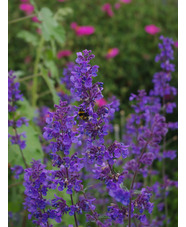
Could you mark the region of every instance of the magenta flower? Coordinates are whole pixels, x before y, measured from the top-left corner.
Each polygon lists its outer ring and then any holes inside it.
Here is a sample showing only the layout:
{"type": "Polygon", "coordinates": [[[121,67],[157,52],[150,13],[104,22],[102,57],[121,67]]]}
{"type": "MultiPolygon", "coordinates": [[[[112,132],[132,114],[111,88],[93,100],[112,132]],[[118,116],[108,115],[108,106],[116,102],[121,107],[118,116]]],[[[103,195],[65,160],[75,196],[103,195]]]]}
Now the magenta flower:
{"type": "Polygon", "coordinates": [[[72,22],[70,26],[71,28],[71,29],[75,30],[77,26],[78,26],[76,22],[72,22]]]}
{"type": "Polygon", "coordinates": [[[111,4],[109,3],[107,3],[102,6],[102,11],[107,13],[108,16],[112,17],[114,14],[112,10],[111,4]]]}
{"type": "Polygon", "coordinates": [[[23,11],[28,15],[32,14],[34,10],[34,6],[28,3],[22,3],[24,4],[20,4],[19,8],[21,8],[19,9],[23,11]]]}
{"type": "Polygon", "coordinates": [[[102,99],[96,100],[96,104],[100,107],[106,105],[107,103],[105,99],[104,98],[100,98],[102,99]]]}
{"type": "Polygon", "coordinates": [[[114,9],[118,9],[122,6],[121,5],[118,1],[117,3],[115,3],[114,7],[116,8],[114,9]]]}
{"type": "Polygon", "coordinates": [[[76,29],[76,33],[78,36],[89,35],[93,34],[95,31],[94,27],[92,26],[78,26],[76,29]]]}
{"type": "Polygon", "coordinates": [[[36,23],[41,23],[41,21],[39,21],[38,17],[34,16],[33,18],[32,16],[32,21],[36,23]]]}
{"type": "Polygon", "coordinates": [[[73,53],[69,50],[62,50],[57,53],[57,58],[60,59],[63,57],[67,57],[71,55],[73,53]]]}
{"type": "Polygon", "coordinates": [[[120,2],[127,4],[128,4],[132,1],[130,0],[120,0],[120,2]]]}
{"type": "Polygon", "coordinates": [[[92,26],[78,26],[76,22],[72,22],[71,24],[71,28],[74,30],[75,30],[77,36],[91,35],[92,34],[95,32],[95,28],[92,26]]]}
{"type": "Polygon", "coordinates": [[[117,48],[112,48],[108,50],[106,57],[107,59],[112,58],[113,58],[119,54],[119,49],[117,48]]]}
{"type": "Polygon", "coordinates": [[[150,34],[153,35],[154,35],[159,32],[160,32],[160,28],[155,26],[155,25],[152,24],[150,25],[145,26],[145,31],[150,34]]]}
{"type": "Polygon", "coordinates": [[[178,41],[175,41],[174,44],[175,47],[178,48],[178,41]]]}

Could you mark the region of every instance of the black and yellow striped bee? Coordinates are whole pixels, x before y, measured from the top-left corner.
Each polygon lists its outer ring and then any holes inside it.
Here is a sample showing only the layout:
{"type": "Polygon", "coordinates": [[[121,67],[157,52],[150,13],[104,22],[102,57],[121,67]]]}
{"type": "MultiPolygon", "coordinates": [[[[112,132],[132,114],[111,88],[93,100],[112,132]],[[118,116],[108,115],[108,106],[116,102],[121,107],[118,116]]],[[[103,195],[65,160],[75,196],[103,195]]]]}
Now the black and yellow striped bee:
{"type": "Polygon", "coordinates": [[[80,108],[78,114],[81,119],[85,121],[88,121],[89,119],[89,114],[87,113],[81,108],[81,110],[80,108]]]}

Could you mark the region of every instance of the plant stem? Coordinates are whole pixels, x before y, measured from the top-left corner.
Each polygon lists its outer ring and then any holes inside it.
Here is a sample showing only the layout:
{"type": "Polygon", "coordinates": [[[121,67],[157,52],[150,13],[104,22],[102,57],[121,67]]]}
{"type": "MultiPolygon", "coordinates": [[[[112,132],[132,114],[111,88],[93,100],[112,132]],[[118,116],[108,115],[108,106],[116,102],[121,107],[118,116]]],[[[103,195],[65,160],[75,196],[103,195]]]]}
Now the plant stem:
{"type": "Polygon", "coordinates": [[[24,214],[22,222],[22,227],[26,227],[26,223],[28,214],[27,215],[27,210],[24,210],[24,214]]]}
{"type": "MultiPolygon", "coordinates": [[[[19,145],[18,144],[20,152],[24,163],[26,168],[28,168],[28,166],[26,162],[26,160],[24,156],[23,152],[19,145]]],[[[14,127],[16,138],[18,137],[17,129],[15,128],[14,127]]]]}
{"type": "MultiPolygon", "coordinates": [[[[167,200],[166,193],[166,189],[164,189],[163,192],[164,197],[165,211],[165,215],[166,227],[168,227],[168,211],[167,200]]],[[[162,169],[163,181],[164,183],[165,177],[165,162],[163,157],[162,164],[162,169]]],[[[165,143],[165,136],[163,142],[163,148],[164,146],[163,151],[165,147],[165,145],[166,141],[165,143]]]]}
{"type": "Polygon", "coordinates": [[[18,79],[18,82],[22,82],[33,78],[34,77],[41,76],[43,74],[40,73],[36,75],[31,75],[18,79]]]}
{"type": "Polygon", "coordinates": [[[31,14],[33,15],[30,15],[23,17],[12,20],[7,23],[10,24],[11,24],[19,22],[27,19],[35,16],[35,14],[31,14]]]}
{"type": "MultiPolygon", "coordinates": [[[[76,215],[76,212],[74,212],[74,218],[76,227],[78,227],[78,223],[76,215]]],[[[72,194],[70,194],[71,202],[73,206],[74,204],[72,194]]],[[[67,166],[66,168],[67,180],[69,177],[68,170],[67,166]]]]}
{"type": "Polygon", "coordinates": [[[42,97],[51,93],[51,92],[47,90],[43,92],[38,95],[38,99],[42,97]]]}
{"type": "Polygon", "coordinates": [[[43,35],[40,40],[39,45],[37,49],[36,58],[34,65],[34,70],[33,75],[34,75],[33,79],[32,92],[32,105],[35,106],[36,106],[37,98],[37,76],[36,76],[38,73],[39,63],[41,56],[42,49],[44,44],[44,40],[43,35]]]}
{"type": "MultiPolygon", "coordinates": [[[[138,160],[137,163],[138,168],[135,170],[131,185],[130,190],[131,192],[133,189],[133,188],[136,176],[137,176],[137,173],[140,166],[140,160],[146,149],[148,144],[148,141],[147,141],[144,147],[138,160]]],[[[128,223],[128,227],[131,227],[131,197],[130,195],[129,210],[128,223]]]]}
{"type": "MultiPolygon", "coordinates": [[[[23,152],[20,146],[18,144],[20,152],[24,163],[26,168],[28,168],[28,166],[26,162],[26,160],[23,154],[23,152]]],[[[15,125],[13,128],[15,132],[16,139],[17,141],[18,135],[17,130],[15,125]]],[[[15,124],[15,114],[13,114],[13,121],[15,124]]],[[[14,101],[12,101],[12,107],[14,105],[14,101]]]]}
{"type": "MultiPolygon", "coordinates": [[[[165,211],[165,215],[166,227],[168,227],[168,212],[167,199],[166,194],[166,190],[165,188],[163,192],[164,196],[165,211]]],[[[163,182],[164,184],[165,178],[165,162],[163,157],[162,162],[162,168],[163,182]]],[[[165,105],[165,99],[163,96],[163,113],[164,117],[166,116],[165,105]]],[[[163,152],[165,151],[166,147],[166,136],[164,136],[163,141],[163,152]]]]}
{"type": "Polygon", "coordinates": [[[11,188],[15,186],[19,185],[23,183],[23,181],[20,182],[12,184],[9,185],[8,188],[11,188]]]}
{"type": "MultiPolygon", "coordinates": [[[[78,223],[76,215],[76,212],[74,212],[74,218],[76,227],[78,227],[78,223]]],[[[70,196],[71,198],[71,202],[73,206],[74,204],[72,194],[70,196]]]]}

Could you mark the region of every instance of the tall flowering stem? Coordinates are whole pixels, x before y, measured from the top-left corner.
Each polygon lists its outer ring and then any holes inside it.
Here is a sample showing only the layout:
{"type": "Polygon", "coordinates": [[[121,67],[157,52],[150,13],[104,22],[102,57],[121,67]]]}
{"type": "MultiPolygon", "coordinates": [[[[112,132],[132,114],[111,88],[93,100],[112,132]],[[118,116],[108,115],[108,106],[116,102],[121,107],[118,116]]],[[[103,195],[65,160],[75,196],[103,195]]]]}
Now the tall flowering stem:
{"type": "Polygon", "coordinates": [[[22,140],[21,137],[26,137],[25,133],[18,134],[20,133],[17,132],[17,128],[21,127],[24,123],[27,127],[28,125],[28,120],[24,117],[17,118],[16,115],[17,105],[17,101],[21,100],[22,102],[23,98],[22,96],[23,96],[20,92],[19,87],[19,83],[17,82],[15,82],[16,77],[13,72],[14,71],[10,71],[8,75],[8,108],[9,114],[13,117],[11,118],[13,119],[8,121],[8,126],[13,128],[14,130],[15,135],[10,135],[9,133],[9,137],[12,144],[17,144],[19,148],[24,164],[27,169],[28,167],[28,165],[24,156],[23,150],[26,146],[26,144],[25,140],[22,140]]]}
{"type": "MultiPolygon", "coordinates": [[[[130,188],[131,192],[133,189],[134,185],[137,174],[139,168],[138,167],[134,173],[132,180],[132,182],[130,188]]],[[[137,162],[137,166],[141,167],[140,166],[140,161],[143,155],[146,150],[148,143],[147,141],[142,152],[141,153],[141,154],[137,162]]],[[[129,210],[129,214],[128,219],[129,227],[131,227],[131,198],[130,196],[129,210]]]]}
{"type": "MultiPolygon", "coordinates": [[[[168,114],[172,113],[174,108],[175,108],[177,103],[173,102],[173,98],[177,93],[176,89],[169,84],[169,83],[171,79],[171,72],[175,72],[175,65],[169,62],[174,59],[173,53],[174,55],[173,48],[174,42],[172,39],[161,36],[160,39],[163,42],[159,44],[159,48],[161,52],[156,56],[155,61],[161,63],[161,67],[162,71],[158,73],[155,74],[153,80],[154,86],[154,90],[151,91],[151,95],[158,96],[161,98],[163,106],[163,115],[166,116],[166,112],[168,114]]],[[[166,226],[168,226],[168,210],[166,194],[166,190],[164,190],[165,215],[166,222],[166,226]]],[[[165,171],[165,162],[163,157],[162,163],[162,167],[163,183],[165,180],[165,176],[166,178],[165,171]]],[[[163,139],[163,154],[167,153],[166,152],[166,135],[163,139]]]]}
{"type": "MultiPolygon", "coordinates": [[[[124,141],[128,141],[130,149],[130,155],[134,155],[134,159],[125,164],[125,170],[133,170],[134,174],[132,178],[131,189],[132,190],[136,184],[134,182],[138,172],[142,173],[145,178],[149,171],[147,167],[152,165],[153,160],[157,159],[162,160],[162,166],[163,182],[162,186],[157,183],[152,186],[152,190],[157,194],[156,197],[160,198],[159,188],[157,190],[157,184],[163,190],[163,197],[165,205],[165,214],[166,226],[168,222],[167,193],[165,190],[168,186],[176,186],[176,182],[168,180],[168,184],[165,175],[165,163],[164,158],[174,159],[176,156],[174,151],[166,151],[166,135],[168,131],[168,128],[173,129],[177,129],[177,123],[171,123],[173,122],[166,123],[166,114],[172,113],[176,105],[173,101],[173,97],[177,93],[176,89],[169,84],[171,77],[171,72],[174,71],[174,65],[169,62],[173,59],[173,51],[172,47],[173,43],[172,39],[161,37],[162,43],[159,44],[159,48],[161,49],[161,53],[157,55],[155,60],[161,62],[162,71],[155,74],[153,78],[154,88],[150,92],[148,96],[145,91],[138,91],[138,95],[131,94],[130,101],[137,102],[131,106],[134,108],[135,114],[131,114],[130,118],[127,121],[126,127],[127,133],[124,137],[124,141]],[[147,140],[146,152],[142,151],[142,154],[140,151],[144,145],[147,140]],[[145,165],[144,167],[140,168],[141,163],[145,165]],[[161,151],[163,147],[163,153],[161,151]],[[162,141],[162,146],[160,145],[162,141]]],[[[138,203],[133,203],[130,197],[129,212],[129,226],[131,226],[132,211],[134,210],[134,207],[138,206],[138,203]]],[[[158,222],[161,223],[163,219],[161,221],[157,219],[158,220],[151,220],[150,223],[156,226],[158,222]]],[[[148,224],[148,221],[141,217],[140,221],[148,224]]],[[[152,167],[149,173],[158,174],[152,171],[152,167]]],[[[159,208],[163,209],[162,204],[159,204],[159,208]]],[[[134,213],[132,217],[136,217],[134,213]]]]}

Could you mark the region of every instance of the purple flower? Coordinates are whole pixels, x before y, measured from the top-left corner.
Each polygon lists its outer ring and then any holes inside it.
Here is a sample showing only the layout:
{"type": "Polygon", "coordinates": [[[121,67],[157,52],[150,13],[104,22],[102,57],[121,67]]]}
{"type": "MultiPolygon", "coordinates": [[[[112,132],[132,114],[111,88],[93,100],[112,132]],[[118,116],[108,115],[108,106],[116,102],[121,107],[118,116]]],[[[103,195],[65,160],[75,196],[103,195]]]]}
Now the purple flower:
{"type": "Polygon", "coordinates": [[[21,85],[17,82],[15,82],[16,76],[15,76],[13,71],[11,71],[13,70],[9,71],[8,76],[8,111],[11,112],[15,112],[17,108],[16,102],[20,100],[22,101],[23,100],[22,96],[24,95],[20,94],[19,85],[21,85]]]}
{"type": "Polygon", "coordinates": [[[109,195],[115,199],[117,201],[121,203],[125,206],[127,206],[129,204],[130,196],[130,192],[128,191],[123,190],[125,189],[118,188],[114,190],[111,190],[109,191],[109,195]]]}
{"type": "Polygon", "coordinates": [[[15,166],[11,168],[11,170],[13,173],[16,179],[19,179],[19,175],[21,175],[24,171],[23,167],[18,165],[15,165],[15,166]]]}
{"type": "Polygon", "coordinates": [[[144,154],[143,155],[140,161],[144,164],[147,165],[151,165],[154,159],[154,154],[150,152],[144,154]]]}
{"type": "MultiPolygon", "coordinates": [[[[12,145],[15,144],[17,144],[22,152],[22,151],[26,146],[26,141],[21,139],[23,138],[21,137],[26,138],[26,134],[23,132],[24,133],[19,133],[17,132],[17,128],[20,128],[24,123],[27,127],[28,125],[28,120],[24,117],[18,117],[16,111],[18,107],[17,104],[18,101],[23,100],[22,96],[23,96],[20,92],[19,87],[19,83],[17,82],[15,82],[16,76],[15,76],[13,71],[9,71],[8,76],[8,110],[12,119],[9,119],[8,124],[8,126],[13,128],[15,133],[14,134],[14,135],[9,134],[8,136],[10,140],[12,145]]],[[[27,166],[25,159],[26,158],[22,158],[24,159],[25,166],[27,166]]],[[[16,174],[16,178],[17,178],[19,174],[16,174]]],[[[19,173],[20,168],[18,169],[17,170],[19,173]]],[[[13,170],[16,171],[16,169],[13,170]]]]}

